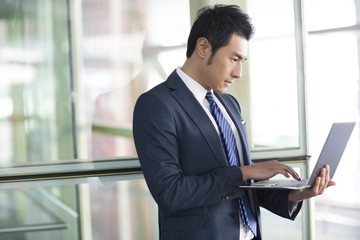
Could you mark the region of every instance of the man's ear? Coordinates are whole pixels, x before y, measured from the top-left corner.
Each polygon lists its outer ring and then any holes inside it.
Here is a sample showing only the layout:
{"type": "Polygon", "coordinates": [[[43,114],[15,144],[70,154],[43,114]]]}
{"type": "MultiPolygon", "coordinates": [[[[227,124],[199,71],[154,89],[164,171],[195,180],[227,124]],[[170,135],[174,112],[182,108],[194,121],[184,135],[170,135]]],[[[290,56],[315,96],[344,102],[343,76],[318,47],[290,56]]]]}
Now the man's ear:
{"type": "Polygon", "coordinates": [[[211,54],[211,46],[208,40],[204,37],[201,37],[197,39],[196,50],[197,53],[199,57],[203,59],[207,57],[210,52],[211,54]]]}

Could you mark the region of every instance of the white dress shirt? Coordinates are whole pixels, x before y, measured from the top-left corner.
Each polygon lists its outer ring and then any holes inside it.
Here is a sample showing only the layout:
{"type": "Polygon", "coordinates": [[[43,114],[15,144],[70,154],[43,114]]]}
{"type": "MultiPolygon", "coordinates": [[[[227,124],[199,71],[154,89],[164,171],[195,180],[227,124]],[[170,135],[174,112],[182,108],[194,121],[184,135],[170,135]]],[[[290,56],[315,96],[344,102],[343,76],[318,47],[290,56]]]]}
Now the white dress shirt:
{"type": "MultiPolygon", "coordinates": [[[[210,107],[208,102],[205,97],[208,90],[207,90],[197,82],[182,71],[179,66],[176,70],[178,74],[188,88],[193,94],[194,96],[203,108],[212,122],[219,135],[218,126],[210,111],[210,107]]],[[[214,94],[215,101],[221,110],[224,116],[229,123],[231,127],[234,134],[239,154],[240,164],[242,166],[244,165],[244,161],[242,149],[241,144],[240,136],[233,121],[232,120],[224,107],[214,94]]],[[[240,217],[240,233],[239,240],[251,240],[254,236],[250,230],[245,228],[244,223],[243,225],[240,217]]]]}

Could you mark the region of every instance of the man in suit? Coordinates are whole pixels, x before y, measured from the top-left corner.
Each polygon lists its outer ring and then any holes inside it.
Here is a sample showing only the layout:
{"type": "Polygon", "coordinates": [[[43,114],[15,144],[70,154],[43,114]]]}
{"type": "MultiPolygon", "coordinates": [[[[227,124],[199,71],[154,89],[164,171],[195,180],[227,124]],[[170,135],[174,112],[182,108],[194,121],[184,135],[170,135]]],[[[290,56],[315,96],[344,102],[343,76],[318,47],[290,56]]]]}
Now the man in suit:
{"type": "Polygon", "coordinates": [[[251,161],[245,126],[238,103],[230,94],[224,94],[233,81],[241,77],[242,63],[247,57],[248,42],[254,32],[249,16],[236,6],[217,5],[211,8],[207,7],[201,10],[191,30],[188,42],[187,59],[182,67],[175,70],[165,81],[139,97],[134,110],[133,129],[135,144],[146,182],[153,197],[158,204],[160,239],[165,240],[179,239],[196,240],[218,240],[261,239],[260,205],[265,208],[285,218],[294,219],[300,210],[303,200],[323,193],[326,187],[334,184],[329,178],[329,168],[325,167],[312,188],[298,191],[252,190],[244,190],[237,187],[249,181],[266,179],[280,173],[288,177],[299,178],[292,168],[277,161],[272,161],[253,165],[251,161]],[[235,140],[238,165],[230,164],[228,151],[222,135],[222,128],[212,114],[210,102],[206,97],[209,91],[232,130],[231,134],[235,140]],[[241,205],[241,199],[247,201],[249,205],[241,205]],[[249,222],[255,223],[255,229],[251,226],[249,222]]]}

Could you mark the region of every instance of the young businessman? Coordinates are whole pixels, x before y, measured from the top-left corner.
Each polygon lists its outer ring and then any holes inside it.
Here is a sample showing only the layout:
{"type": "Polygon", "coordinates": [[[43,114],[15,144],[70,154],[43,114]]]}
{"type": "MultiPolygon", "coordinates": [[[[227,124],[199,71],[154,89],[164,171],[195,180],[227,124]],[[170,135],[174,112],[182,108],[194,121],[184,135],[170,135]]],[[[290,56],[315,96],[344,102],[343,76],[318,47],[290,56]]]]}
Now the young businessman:
{"type": "Polygon", "coordinates": [[[249,181],[266,179],[280,173],[288,177],[299,178],[293,169],[276,161],[254,164],[251,161],[246,131],[239,104],[231,95],[224,93],[234,80],[241,78],[242,64],[247,58],[248,42],[253,33],[253,27],[248,15],[236,6],[218,5],[202,9],[192,27],[188,41],[187,58],[183,66],[173,71],[166,81],[140,96],[134,109],[133,132],[137,151],[144,175],[151,193],[158,205],[160,239],[165,240],[179,239],[196,240],[218,240],[261,239],[260,206],[288,219],[294,219],[300,210],[303,200],[323,193],[326,187],[334,184],[329,178],[329,167],[323,168],[314,186],[310,189],[295,191],[255,190],[244,190],[237,187],[249,181]]]}

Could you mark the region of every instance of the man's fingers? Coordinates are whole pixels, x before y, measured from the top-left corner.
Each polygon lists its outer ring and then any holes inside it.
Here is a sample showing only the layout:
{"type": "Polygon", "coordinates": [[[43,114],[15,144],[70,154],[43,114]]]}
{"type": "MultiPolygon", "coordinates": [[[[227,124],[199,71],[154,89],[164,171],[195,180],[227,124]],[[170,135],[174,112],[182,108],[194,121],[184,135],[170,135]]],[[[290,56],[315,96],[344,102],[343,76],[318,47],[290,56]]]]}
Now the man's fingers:
{"type": "Polygon", "coordinates": [[[292,168],[291,168],[293,171],[293,178],[299,181],[303,180],[301,178],[296,171],[292,168]]]}
{"type": "Polygon", "coordinates": [[[287,176],[288,177],[290,177],[290,175],[295,179],[299,181],[302,179],[300,177],[297,173],[291,166],[283,165],[286,166],[287,176]]]}
{"type": "Polygon", "coordinates": [[[319,179],[320,179],[319,182],[319,184],[317,194],[321,194],[322,191],[324,186],[325,182],[326,169],[324,168],[322,168],[321,171],[319,179]]]}
{"type": "Polygon", "coordinates": [[[313,196],[314,196],[318,195],[321,182],[321,177],[317,177],[315,182],[311,190],[313,194],[313,196]]]}
{"type": "Polygon", "coordinates": [[[328,186],[329,184],[329,175],[330,169],[329,171],[329,166],[325,166],[325,167],[321,169],[320,176],[316,178],[316,183],[315,181],[314,185],[311,190],[314,196],[320,195],[323,194],[323,193],[328,186]]]}
{"type": "Polygon", "coordinates": [[[326,166],[325,167],[321,169],[321,175],[320,173],[321,180],[319,188],[319,193],[318,193],[319,195],[323,193],[327,187],[329,182],[329,176],[330,170],[328,165],[326,166]]]}
{"type": "Polygon", "coordinates": [[[301,180],[300,176],[297,173],[292,167],[285,164],[283,164],[277,161],[274,161],[274,166],[277,172],[276,173],[276,174],[279,173],[283,175],[288,178],[292,177],[291,176],[295,179],[299,181],[301,180]]]}

